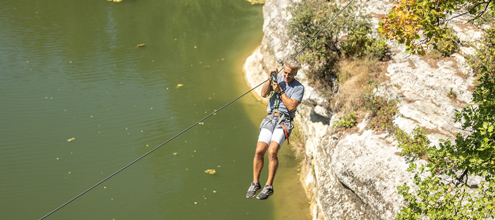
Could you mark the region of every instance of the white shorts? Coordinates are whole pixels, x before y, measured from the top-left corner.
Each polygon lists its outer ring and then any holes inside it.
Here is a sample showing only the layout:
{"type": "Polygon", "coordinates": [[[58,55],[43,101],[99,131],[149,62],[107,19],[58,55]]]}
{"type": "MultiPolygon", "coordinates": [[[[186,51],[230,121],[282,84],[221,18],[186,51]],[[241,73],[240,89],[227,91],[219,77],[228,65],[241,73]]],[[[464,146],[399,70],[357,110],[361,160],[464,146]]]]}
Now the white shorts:
{"type": "Polygon", "coordinates": [[[282,146],[282,145],[285,140],[285,133],[282,127],[281,126],[277,126],[273,133],[268,129],[264,128],[262,128],[259,135],[258,142],[262,141],[263,142],[267,143],[268,145],[273,141],[277,142],[280,145],[278,146],[282,146]]]}

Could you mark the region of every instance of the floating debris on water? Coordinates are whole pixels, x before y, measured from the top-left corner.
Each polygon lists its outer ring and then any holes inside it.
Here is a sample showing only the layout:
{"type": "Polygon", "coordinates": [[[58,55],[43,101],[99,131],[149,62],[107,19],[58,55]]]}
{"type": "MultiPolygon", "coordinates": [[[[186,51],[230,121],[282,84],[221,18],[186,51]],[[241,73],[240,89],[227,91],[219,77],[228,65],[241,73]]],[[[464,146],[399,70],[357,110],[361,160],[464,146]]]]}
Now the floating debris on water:
{"type": "Polygon", "coordinates": [[[69,142],[70,142],[76,139],[73,137],[66,140],[69,142]]]}
{"type": "MultiPolygon", "coordinates": [[[[173,154],[174,156],[178,154],[178,152],[174,152],[173,154]]],[[[187,170],[187,169],[186,168],[186,170],[187,170]]]]}
{"type": "Polygon", "coordinates": [[[177,84],[177,88],[183,87],[183,84],[177,84]]]}
{"type": "Polygon", "coordinates": [[[253,5],[261,4],[265,4],[265,0],[245,0],[251,3],[253,5]]]}
{"type": "Polygon", "coordinates": [[[205,169],[205,173],[210,174],[212,175],[216,173],[215,169],[207,169],[206,171],[205,169]]]}
{"type": "MultiPolygon", "coordinates": [[[[136,48],[145,47],[147,45],[143,44],[137,44],[136,48]]],[[[115,1],[116,0],[114,0],[114,1],[115,1]]]]}

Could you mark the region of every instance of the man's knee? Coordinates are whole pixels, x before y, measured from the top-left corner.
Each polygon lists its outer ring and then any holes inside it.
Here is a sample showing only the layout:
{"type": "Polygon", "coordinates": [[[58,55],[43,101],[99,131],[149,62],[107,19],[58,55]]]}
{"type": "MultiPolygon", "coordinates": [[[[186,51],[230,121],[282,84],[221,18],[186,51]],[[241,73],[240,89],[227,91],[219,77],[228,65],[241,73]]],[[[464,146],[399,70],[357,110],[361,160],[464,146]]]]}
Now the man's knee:
{"type": "Polygon", "coordinates": [[[268,148],[268,144],[267,144],[263,142],[258,142],[255,154],[255,156],[259,156],[263,157],[266,152],[268,148]]]}
{"type": "Polygon", "coordinates": [[[278,143],[274,142],[272,142],[268,151],[269,158],[272,159],[278,159],[278,152],[280,147],[278,143]]]}

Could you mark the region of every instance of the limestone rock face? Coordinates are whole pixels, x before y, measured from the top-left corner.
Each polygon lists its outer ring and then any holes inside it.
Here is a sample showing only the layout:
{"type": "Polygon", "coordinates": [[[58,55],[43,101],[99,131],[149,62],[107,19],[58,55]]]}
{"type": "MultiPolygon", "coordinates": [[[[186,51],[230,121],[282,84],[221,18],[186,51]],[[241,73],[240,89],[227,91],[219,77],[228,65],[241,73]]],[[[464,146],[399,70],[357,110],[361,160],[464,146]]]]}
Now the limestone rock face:
{"type": "MultiPolygon", "coordinates": [[[[402,206],[402,198],[398,193],[397,187],[406,183],[411,184],[413,175],[406,171],[410,161],[400,155],[396,140],[384,134],[379,134],[365,129],[367,120],[358,125],[359,132],[351,134],[332,134],[332,124],[339,117],[325,108],[327,100],[307,83],[305,72],[306,67],[302,67],[296,78],[305,86],[304,101],[299,105],[295,121],[302,128],[305,138],[306,155],[301,175],[302,181],[313,204],[310,211],[314,219],[392,219],[402,206]]],[[[459,132],[460,125],[453,121],[454,112],[470,102],[472,94],[469,90],[473,83],[474,78],[463,56],[456,54],[448,58],[437,60],[430,60],[424,57],[406,54],[404,48],[392,42],[388,42],[393,58],[389,61],[386,75],[390,79],[375,89],[374,94],[390,99],[398,100],[399,113],[394,119],[394,124],[407,132],[411,132],[416,126],[420,126],[428,132],[432,145],[436,145],[439,139],[447,139],[459,132]],[[457,95],[457,99],[451,99],[446,95],[451,91],[457,95]]],[[[247,81],[254,87],[268,78],[268,73],[275,67],[281,68],[283,61],[295,53],[297,44],[287,36],[290,17],[285,8],[293,4],[294,0],[267,0],[264,6],[264,37],[260,46],[247,60],[244,67],[247,81]]],[[[392,1],[370,0],[366,2],[368,12],[372,15],[374,26],[378,27],[378,22],[393,6],[392,1]]],[[[480,30],[464,32],[459,38],[463,42],[475,44],[480,38],[480,30]]],[[[460,26],[455,24],[454,32],[460,32],[460,26]]],[[[470,51],[470,48],[462,47],[462,51],[470,51]]],[[[259,95],[260,88],[254,92],[259,95]]],[[[427,163],[420,160],[415,163],[427,163]]]]}

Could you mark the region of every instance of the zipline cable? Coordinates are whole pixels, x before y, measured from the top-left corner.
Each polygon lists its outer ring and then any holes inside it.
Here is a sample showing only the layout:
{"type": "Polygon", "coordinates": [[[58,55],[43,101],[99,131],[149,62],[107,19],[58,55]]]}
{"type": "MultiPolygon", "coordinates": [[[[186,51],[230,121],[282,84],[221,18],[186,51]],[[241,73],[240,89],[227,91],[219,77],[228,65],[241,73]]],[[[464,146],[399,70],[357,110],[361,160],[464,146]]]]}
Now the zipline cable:
{"type": "MultiPolygon", "coordinates": [[[[262,85],[270,79],[267,79],[254,87],[248,91],[216,110],[211,113],[174,136],[141,156],[136,159],[110,175],[74,197],[39,219],[40,220],[44,219],[67,205],[85,194],[119,173],[137,162],[155,151],[161,147],[189,130],[228,106],[262,85]]],[[[323,30],[327,28],[330,23],[343,11],[355,0],[351,0],[348,4],[333,17],[323,28],[310,39],[310,41],[293,56],[294,58],[298,56],[323,30]]],[[[279,72],[283,70],[281,69],[279,72]]]]}
{"type": "Polygon", "coordinates": [[[258,87],[265,83],[268,80],[265,80],[265,81],[256,86],[235,99],[226,104],[217,110],[214,111],[200,120],[190,126],[174,136],[146,153],[125,166],[110,175],[94,185],[73,198],[63,204],[41,218],[39,219],[41,220],[47,217],[65,206],[83,195],[109,179],[124,170],[140,160],[153,152],[164,145],[181,135],[189,130],[201,122],[214,115],[218,112],[226,107],[244,96],[258,87]]]}

